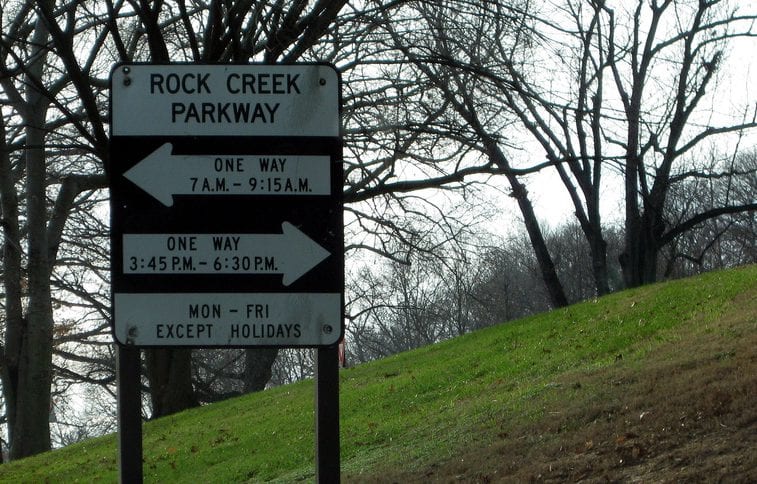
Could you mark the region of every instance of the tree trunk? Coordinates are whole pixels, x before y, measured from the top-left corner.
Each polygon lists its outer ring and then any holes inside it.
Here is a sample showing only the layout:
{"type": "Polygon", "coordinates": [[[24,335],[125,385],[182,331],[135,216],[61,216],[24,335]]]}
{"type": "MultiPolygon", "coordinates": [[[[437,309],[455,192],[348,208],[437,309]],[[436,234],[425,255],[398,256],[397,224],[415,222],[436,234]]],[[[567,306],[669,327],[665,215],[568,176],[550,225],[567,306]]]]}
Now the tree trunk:
{"type": "MultiPolygon", "coordinates": [[[[643,195],[640,191],[639,183],[644,181],[641,167],[643,162],[639,154],[640,113],[641,97],[641,87],[636,87],[633,92],[632,100],[626,114],[628,121],[628,127],[627,134],[628,144],[626,148],[624,181],[625,185],[625,242],[624,251],[619,258],[626,288],[641,286],[644,283],[641,268],[644,264],[645,258],[645,240],[642,228],[639,200],[643,195]]],[[[643,85],[638,74],[635,78],[636,85],[643,85]]]]}
{"type": "Polygon", "coordinates": [[[511,196],[515,198],[524,219],[524,223],[540,269],[542,279],[549,297],[551,306],[555,308],[563,307],[569,304],[558,276],[552,259],[545,241],[526,188],[518,179],[517,175],[513,171],[506,157],[497,144],[491,137],[485,135],[482,128],[477,124],[479,133],[484,134],[483,139],[489,156],[502,170],[510,183],[512,190],[511,196]]]}
{"type": "Polygon", "coordinates": [[[635,202],[636,196],[632,202],[626,201],[626,205],[625,246],[624,251],[619,258],[626,288],[635,287],[656,282],[657,278],[657,264],[659,248],[659,237],[662,233],[660,229],[660,222],[656,220],[649,207],[645,207],[644,211],[640,213],[638,206],[635,202]]]}
{"type": "MultiPolygon", "coordinates": [[[[6,390],[6,396],[14,401],[7,401],[10,456],[12,460],[51,450],[49,421],[51,401],[53,326],[50,279],[53,262],[49,258],[46,229],[47,225],[47,199],[46,188],[45,123],[49,101],[34,86],[43,76],[47,56],[46,45],[48,33],[42,21],[37,20],[32,44],[36,50],[33,61],[27,68],[27,87],[25,105],[22,110],[25,123],[26,212],[27,240],[27,316],[21,319],[17,332],[7,346],[8,353],[14,355],[11,363],[17,366],[8,368],[12,387],[6,390]]],[[[24,277],[19,270],[18,276],[24,277]]]]}
{"type": "Polygon", "coordinates": [[[27,313],[21,333],[16,383],[15,396],[15,414],[8,417],[11,429],[10,448],[10,458],[15,459],[39,453],[50,449],[49,429],[50,391],[52,379],[52,344],[53,324],[50,285],[51,261],[49,261],[46,232],[47,211],[45,189],[46,172],[44,147],[44,131],[35,126],[43,126],[46,109],[44,104],[30,104],[35,123],[26,130],[27,149],[25,154],[26,162],[26,190],[28,241],[27,255],[28,259],[28,300],[27,313]]]}
{"type": "Polygon", "coordinates": [[[607,243],[602,236],[600,227],[597,227],[597,232],[590,241],[590,251],[592,262],[592,269],[598,296],[608,295],[610,291],[607,258],[607,243]]]}
{"type": "Polygon", "coordinates": [[[0,207],[2,211],[3,251],[3,282],[5,305],[5,343],[0,374],[2,378],[3,393],[8,424],[8,443],[12,440],[16,419],[19,366],[23,337],[26,324],[23,314],[22,296],[23,292],[22,287],[21,240],[19,226],[19,203],[8,149],[5,143],[6,137],[4,118],[0,116],[0,134],[3,143],[0,152],[0,207]]]}
{"type": "Polygon", "coordinates": [[[247,393],[263,390],[272,377],[272,366],[279,350],[275,348],[262,348],[260,349],[245,349],[245,363],[243,381],[244,386],[243,391],[247,393]]]}
{"type": "Polygon", "coordinates": [[[191,383],[191,349],[145,349],[148,381],[149,381],[152,407],[152,418],[157,418],[179,412],[199,405],[191,383]]]}
{"type": "Polygon", "coordinates": [[[553,260],[550,255],[532,205],[528,197],[527,191],[524,185],[518,181],[515,176],[507,175],[512,187],[513,195],[516,199],[524,219],[525,224],[540,270],[542,279],[549,296],[552,307],[555,308],[563,307],[568,305],[568,301],[556,272],[553,260]]]}

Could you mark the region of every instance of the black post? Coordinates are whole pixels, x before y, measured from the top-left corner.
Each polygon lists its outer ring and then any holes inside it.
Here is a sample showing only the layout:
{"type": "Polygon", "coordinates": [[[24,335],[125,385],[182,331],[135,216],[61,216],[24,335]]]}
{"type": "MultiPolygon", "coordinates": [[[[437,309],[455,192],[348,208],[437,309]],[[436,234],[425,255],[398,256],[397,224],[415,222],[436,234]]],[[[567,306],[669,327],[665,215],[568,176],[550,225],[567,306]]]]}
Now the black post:
{"type": "Polygon", "coordinates": [[[119,477],[119,482],[123,484],[143,483],[142,454],[142,429],[140,352],[139,348],[117,344],[117,385],[118,429],[119,477]]]}
{"type": "Polygon", "coordinates": [[[316,437],[316,482],[322,484],[340,483],[340,450],[339,427],[339,381],[338,346],[323,348],[318,348],[316,358],[315,389],[316,437]]]}

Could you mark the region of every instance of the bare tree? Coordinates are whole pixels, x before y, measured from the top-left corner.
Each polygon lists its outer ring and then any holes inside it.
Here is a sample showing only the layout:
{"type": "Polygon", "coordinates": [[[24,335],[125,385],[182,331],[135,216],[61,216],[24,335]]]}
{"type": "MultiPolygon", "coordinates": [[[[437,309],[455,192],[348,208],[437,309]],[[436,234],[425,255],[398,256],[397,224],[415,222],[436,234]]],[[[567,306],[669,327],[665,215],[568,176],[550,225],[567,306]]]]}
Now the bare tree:
{"type": "MultiPolygon", "coordinates": [[[[34,2],[3,2],[0,47],[0,82],[3,86],[0,162],[0,197],[3,225],[3,284],[5,300],[4,338],[2,349],[2,378],[12,459],[50,449],[49,424],[54,345],[60,342],[57,356],[72,362],[81,357],[89,364],[99,364],[100,357],[72,351],[76,335],[83,337],[102,336],[107,325],[107,308],[99,294],[92,295],[91,288],[100,275],[83,277],[76,267],[94,274],[106,274],[96,258],[76,257],[76,230],[71,231],[71,216],[96,206],[96,190],[104,187],[108,168],[105,81],[112,62],[147,60],[158,62],[189,60],[222,62],[259,60],[268,62],[297,60],[325,34],[345,2],[320,0],[311,5],[301,2],[194,2],[190,7],[184,2],[93,2],[85,0],[64,3],[42,0],[34,2]],[[73,302],[86,305],[87,320],[100,319],[94,326],[55,324],[54,305],[73,302]],[[86,169],[70,160],[84,157],[91,163],[86,169]],[[57,290],[70,294],[64,299],[57,290]]],[[[159,413],[182,408],[193,400],[188,350],[153,352],[147,358],[154,399],[153,408],[159,413]]],[[[73,365],[58,365],[62,375],[107,385],[111,376],[101,376],[73,365]]],[[[75,223],[92,223],[79,216],[75,223]]]]}
{"type": "Polygon", "coordinates": [[[708,161],[690,172],[678,174],[684,179],[671,187],[665,217],[666,225],[674,227],[684,223],[690,224],[691,228],[674,237],[665,245],[660,262],[660,273],[667,277],[681,277],[707,271],[757,262],[756,229],[757,216],[754,211],[725,213],[720,217],[705,217],[695,218],[698,214],[707,213],[720,207],[746,205],[752,202],[757,188],[757,158],[753,150],[723,159],[712,152],[708,161]]]}
{"type": "MultiPolygon", "coordinates": [[[[50,426],[53,343],[63,329],[55,324],[53,316],[53,279],[67,220],[75,207],[86,201],[96,188],[103,186],[105,179],[102,173],[80,173],[75,170],[81,166],[70,160],[68,172],[61,163],[67,157],[53,148],[66,136],[53,134],[53,129],[63,133],[67,125],[78,131],[84,124],[79,104],[73,101],[69,80],[77,74],[66,71],[59,52],[52,51],[50,45],[61,32],[59,27],[50,25],[42,13],[53,9],[50,2],[8,4],[3,17],[3,37],[0,41],[0,81],[4,91],[0,148],[0,200],[3,224],[3,286],[5,290],[4,340],[2,347],[2,377],[11,459],[27,456],[50,448],[50,426]]],[[[96,111],[88,123],[95,128],[85,152],[103,154],[106,141],[99,116],[96,111]]],[[[95,44],[84,61],[91,60],[98,54],[100,45],[95,44]]]]}
{"type": "MultiPolygon", "coordinates": [[[[107,253],[99,246],[84,244],[82,238],[98,241],[106,227],[86,214],[98,211],[109,166],[106,107],[107,76],[113,61],[288,62],[299,60],[330,60],[348,73],[368,48],[364,42],[374,26],[364,18],[393,5],[371,9],[345,8],[345,1],[287,2],[191,2],[81,1],[62,3],[50,1],[3,3],[3,37],[0,43],[0,75],[3,86],[1,183],[4,237],[3,278],[6,314],[3,353],[3,387],[14,458],[49,448],[50,386],[56,372],[60,378],[101,385],[107,390],[112,382],[112,356],[107,345],[107,253]],[[85,314],[78,322],[54,309],[59,305],[75,306],[85,314]],[[34,405],[19,404],[18,398],[34,400],[34,405]],[[23,420],[20,432],[15,421],[23,420]],[[36,353],[27,359],[27,350],[36,353]]],[[[195,404],[189,350],[148,351],[146,363],[154,416],[195,404]]],[[[391,200],[393,213],[416,212],[413,196],[394,197],[391,192],[406,194],[413,189],[462,181],[462,176],[443,174],[431,183],[423,176],[418,182],[376,183],[376,176],[389,171],[367,169],[352,177],[346,200],[370,205],[372,199],[391,200]]],[[[404,222],[392,219],[379,202],[377,211],[357,209],[358,218],[380,229],[369,247],[381,251],[387,235],[410,238],[404,222]]],[[[262,388],[270,376],[273,350],[249,351],[243,377],[247,389],[262,388]]],[[[454,237],[453,226],[435,219],[442,209],[431,203],[423,216],[429,224],[445,228],[448,237],[454,237]]],[[[362,108],[358,95],[348,111],[354,114],[362,108]]],[[[351,92],[368,85],[355,83],[351,92]]]]}
{"type": "Polygon", "coordinates": [[[723,65],[728,43],[740,38],[755,38],[754,24],[757,14],[753,9],[741,10],[739,3],[719,0],[680,3],[666,0],[652,3],[639,2],[633,11],[617,12],[603,4],[601,11],[607,25],[605,42],[616,96],[621,99],[622,131],[608,130],[606,138],[622,149],[625,190],[625,249],[621,259],[626,285],[632,286],[656,281],[658,252],[676,236],[689,230],[698,221],[756,209],[756,203],[733,204],[726,200],[722,206],[707,208],[672,226],[666,225],[665,211],[671,189],[686,178],[680,174],[687,171],[686,163],[697,149],[715,137],[756,127],[754,116],[743,111],[741,117],[713,121],[706,103],[708,96],[717,95],[716,79],[723,65]],[[630,25],[619,18],[626,15],[630,25]]]}
{"type": "Polygon", "coordinates": [[[507,178],[519,207],[554,306],[563,304],[566,299],[527,191],[523,175],[548,168],[554,169],[566,189],[589,250],[596,291],[601,295],[609,290],[607,250],[600,208],[602,190],[618,179],[605,180],[607,173],[619,173],[624,186],[626,247],[621,257],[626,286],[655,281],[658,250],[701,219],[754,210],[754,203],[730,204],[701,212],[675,226],[665,226],[664,210],[671,185],[678,183],[695,148],[756,126],[751,113],[716,121],[705,101],[717,92],[715,80],[730,42],[753,39],[755,11],[726,0],[691,2],[657,1],[618,5],[613,2],[563,0],[538,2],[448,2],[443,5],[409,4],[404,15],[384,20],[397,49],[401,50],[422,78],[436,89],[443,105],[458,117],[447,116],[457,127],[452,138],[490,158],[507,178]],[[541,149],[543,156],[517,156],[521,143],[541,149]],[[520,166],[512,160],[521,157],[520,166]]]}
{"type": "Polygon", "coordinates": [[[384,17],[382,26],[387,30],[393,46],[412,64],[416,78],[423,79],[429,84],[430,98],[426,103],[435,102],[442,129],[437,129],[437,136],[447,136],[449,142],[465,151],[471,151],[473,160],[483,158],[489,173],[504,175],[511,188],[511,195],[518,204],[552,304],[557,307],[566,305],[567,301],[545,242],[541,227],[522,176],[537,171],[548,164],[540,163],[517,169],[506,152],[506,147],[511,147],[504,131],[513,123],[513,115],[500,102],[507,83],[487,72],[481,61],[494,62],[488,51],[492,41],[491,35],[508,42],[514,40],[518,46],[517,26],[509,12],[509,7],[503,7],[497,2],[475,4],[468,2],[451,2],[443,6],[428,4],[413,4],[402,16],[384,17]]]}

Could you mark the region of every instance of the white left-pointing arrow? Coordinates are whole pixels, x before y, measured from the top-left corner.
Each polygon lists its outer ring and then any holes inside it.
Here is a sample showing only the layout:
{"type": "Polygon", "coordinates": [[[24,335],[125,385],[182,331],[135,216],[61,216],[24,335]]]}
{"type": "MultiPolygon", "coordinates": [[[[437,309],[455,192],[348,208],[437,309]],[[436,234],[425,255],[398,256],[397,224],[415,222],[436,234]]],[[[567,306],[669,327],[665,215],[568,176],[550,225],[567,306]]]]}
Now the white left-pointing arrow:
{"type": "Polygon", "coordinates": [[[322,155],[173,155],[171,143],[165,143],[124,173],[125,177],[166,206],[173,206],[173,195],[193,195],[204,196],[227,195],[284,195],[291,196],[314,195],[331,195],[330,157],[322,155]]]}
{"type": "Polygon", "coordinates": [[[123,234],[123,268],[125,274],[283,274],[282,285],[289,286],[329,256],[329,252],[289,222],[282,222],[282,234],[123,234]]]}

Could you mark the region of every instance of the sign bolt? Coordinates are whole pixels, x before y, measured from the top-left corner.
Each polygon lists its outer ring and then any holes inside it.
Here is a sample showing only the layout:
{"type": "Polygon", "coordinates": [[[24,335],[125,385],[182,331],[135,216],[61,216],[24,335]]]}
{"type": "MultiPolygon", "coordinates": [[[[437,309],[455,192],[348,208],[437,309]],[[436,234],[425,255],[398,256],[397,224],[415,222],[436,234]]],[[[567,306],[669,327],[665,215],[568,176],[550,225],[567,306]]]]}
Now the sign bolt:
{"type": "Polygon", "coordinates": [[[127,335],[127,342],[125,342],[129,345],[133,345],[134,344],[134,340],[137,336],[138,332],[138,328],[136,326],[132,326],[128,328],[127,335]]]}
{"type": "Polygon", "coordinates": [[[131,70],[132,69],[128,66],[122,66],[122,71],[125,75],[123,82],[124,86],[128,86],[131,84],[131,80],[128,74],[130,74],[131,70]]]}
{"type": "Polygon", "coordinates": [[[326,79],[322,78],[320,78],[319,83],[321,86],[325,86],[326,84],[326,79]]]}
{"type": "Polygon", "coordinates": [[[322,329],[325,334],[331,334],[333,330],[332,326],[328,324],[324,324],[326,325],[323,325],[322,329]]]}

